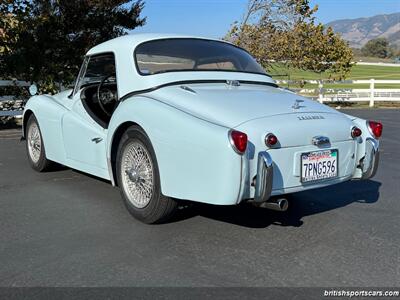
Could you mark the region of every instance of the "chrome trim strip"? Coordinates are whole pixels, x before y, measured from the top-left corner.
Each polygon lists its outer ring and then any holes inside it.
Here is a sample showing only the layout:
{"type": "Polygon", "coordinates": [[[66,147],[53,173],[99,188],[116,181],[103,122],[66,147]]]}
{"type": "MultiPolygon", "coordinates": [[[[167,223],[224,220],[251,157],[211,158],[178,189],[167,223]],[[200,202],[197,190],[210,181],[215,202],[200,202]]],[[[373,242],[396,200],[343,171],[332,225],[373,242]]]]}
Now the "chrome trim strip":
{"type": "Polygon", "coordinates": [[[265,202],[270,198],[272,190],[273,178],[273,162],[271,156],[267,152],[263,151],[258,153],[257,172],[256,182],[255,187],[254,202],[265,202]]]}

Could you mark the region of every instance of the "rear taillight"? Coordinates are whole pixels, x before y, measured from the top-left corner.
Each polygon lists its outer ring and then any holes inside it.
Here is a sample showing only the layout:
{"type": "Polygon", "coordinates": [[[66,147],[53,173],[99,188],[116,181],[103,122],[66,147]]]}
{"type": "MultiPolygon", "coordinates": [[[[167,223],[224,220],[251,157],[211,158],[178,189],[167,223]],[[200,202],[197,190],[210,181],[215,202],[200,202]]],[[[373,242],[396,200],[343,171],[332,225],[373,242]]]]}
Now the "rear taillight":
{"type": "Polygon", "coordinates": [[[278,139],[274,134],[270,133],[268,134],[267,134],[265,138],[265,142],[266,146],[271,147],[272,147],[277,144],[278,140],[278,139]]]}
{"type": "Polygon", "coordinates": [[[376,139],[380,138],[382,134],[383,127],[382,123],[373,121],[367,121],[367,125],[370,132],[376,139]]]}
{"type": "Polygon", "coordinates": [[[354,138],[358,137],[362,135],[362,133],[361,129],[357,127],[353,127],[351,131],[351,135],[353,139],[354,138]]]}
{"type": "Polygon", "coordinates": [[[234,130],[232,130],[229,132],[229,136],[231,144],[233,148],[238,154],[242,154],[246,151],[248,139],[246,134],[242,132],[234,130]]]}

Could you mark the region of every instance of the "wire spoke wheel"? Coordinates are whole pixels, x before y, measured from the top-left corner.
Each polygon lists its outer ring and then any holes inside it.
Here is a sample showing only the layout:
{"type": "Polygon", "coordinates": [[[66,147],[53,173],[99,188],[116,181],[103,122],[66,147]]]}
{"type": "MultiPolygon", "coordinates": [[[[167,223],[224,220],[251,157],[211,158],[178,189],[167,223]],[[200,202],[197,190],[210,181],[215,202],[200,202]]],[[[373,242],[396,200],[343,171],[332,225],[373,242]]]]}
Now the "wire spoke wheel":
{"type": "Polygon", "coordinates": [[[25,144],[27,156],[29,163],[34,170],[40,172],[48,171],[55,166],[54,163],[46,158],[46,151],[41,132],[40,128],[35,116],[33,115],[28,116],[26,121],[26,116],[24,116],[27,125],[26,126],[25,136],[26,142],[25,144]]]}
{"type": "Polygon", "coordinates": [[[152,198],[154,190],[154,170],[152,160],[150,154],[144,145],[136,139],[127,144],[122,154],[121,169],[121,175],[123,187],[126,192],[128,200],[137,208],[143,208],[147,206],[152,198]]]}
{"type": "Polygon", "coordinates": [[[148,224],[162,223],[168,220],[178,208],[177,201],[162,194],[161,189],[159,170],[155,153],[149,138],[145,133],[142,128],[136,125],[132,125],[122,135],[116,156],[117,183],[120,188],[120,192],[126,207],[133,217],[141,221],[148,224]]]}
{"type": "Polygon", "coordinates": [[[28,149],[29,155],[31,159],[34,163],[38,163],[39,159],[40,159],[42,147],[42,143],[39,129],[36,123],[32,123],[28,130],[27,141],[28,145],[28,149]]]}

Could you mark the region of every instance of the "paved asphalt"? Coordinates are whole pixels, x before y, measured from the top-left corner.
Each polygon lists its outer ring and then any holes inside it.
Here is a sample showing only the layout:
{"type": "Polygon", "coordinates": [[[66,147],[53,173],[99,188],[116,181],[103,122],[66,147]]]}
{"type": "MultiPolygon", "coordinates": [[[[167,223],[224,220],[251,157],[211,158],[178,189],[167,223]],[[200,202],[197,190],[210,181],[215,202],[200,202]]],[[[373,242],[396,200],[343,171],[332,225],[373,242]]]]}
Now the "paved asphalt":
{"type": "Polygon", "coordinates": [[[380,169],[373,180],[349,182],[323,189],[299,193],[292,196],[290,209],[286,214],[247,206],[225,207],[201,205],[181,210],[174,222],[162,225],[145,225],[132,218],[124,207],[117,190],[106,182],[69,169],[48,173],[35,173],[28,164],[23,143],[19,142],[19,132],[15,130],[0,130],[0,286],[297,286],[400,286],[400,110],[383,110],[352,110],[348,113],[366,118],[381,120],[384,124],[380,169]]]}

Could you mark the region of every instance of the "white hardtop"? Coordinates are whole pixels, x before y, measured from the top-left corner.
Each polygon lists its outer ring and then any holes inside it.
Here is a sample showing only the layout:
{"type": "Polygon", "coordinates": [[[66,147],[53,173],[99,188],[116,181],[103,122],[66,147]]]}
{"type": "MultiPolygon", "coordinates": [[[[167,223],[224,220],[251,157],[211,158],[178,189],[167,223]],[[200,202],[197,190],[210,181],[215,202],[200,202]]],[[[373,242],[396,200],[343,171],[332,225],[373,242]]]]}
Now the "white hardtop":
{"type": "Polygon", "coordinates": [[[220,41],[220,40],[198,36],[192,36],[176,34],[158,33],[139,33],[137,34],[130,34],[115,38],[108,41],[102,43],[90,49],[87,53],[87,55],[93,55],[111,51],[112,52],[118,51],[118,49],[124,48],[128,48],[132,51],[138,45],[144,42],[161,39],[189,38],[202,39],[220,41]]]}
{"type": "Polygon", "coordinates": [[[138,34],[130,34],[113,39],[100,44],[94,47],[87,52],[88,56],[104,53],[114,53],[116,61],[116,69],[118,89],[118,93],[120,98],[132,92],[143,91],[174,82],[178,82],[202,80],[224,80],[231,81],[235,80],[267,82],[271,83],[275,82],[271,78],[265,75],[235,72],[213,71],[174,72],[163,73],[143,76],[139,74],[135,62],[134,51],[137,46],[142,43],[154,40],[165,39],[170,39],[189,38],[222,41],[220,40],[196,36],[191,36],[175,34],[142,33],[138,34]]]}

